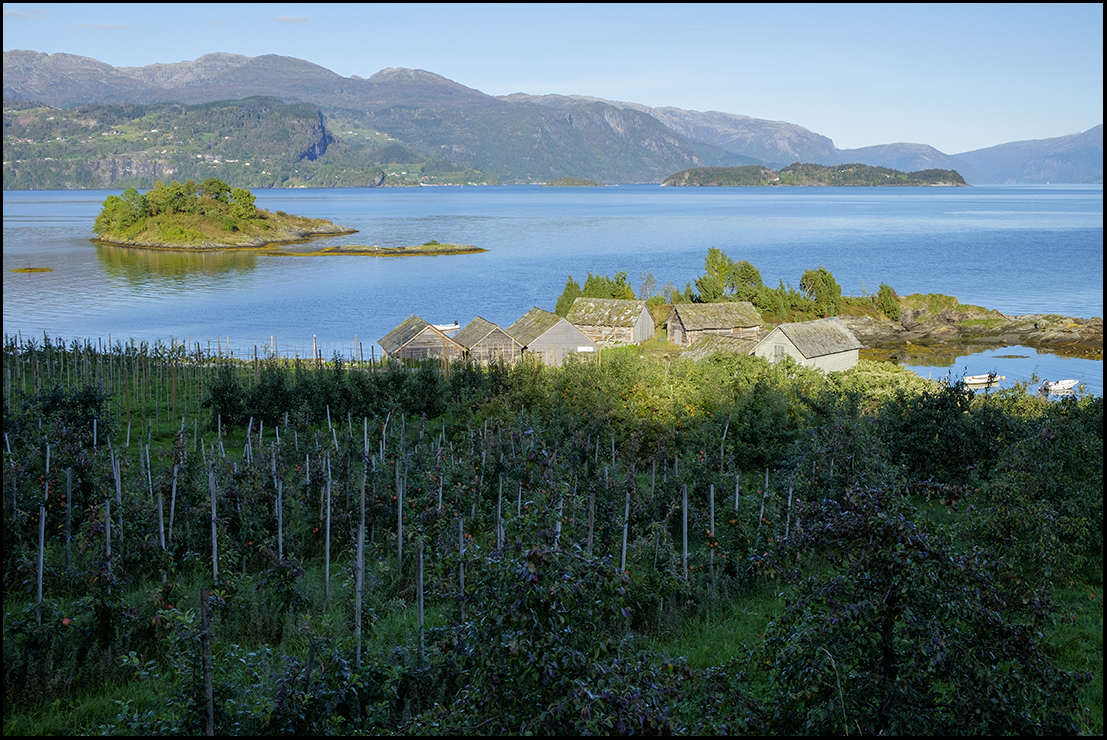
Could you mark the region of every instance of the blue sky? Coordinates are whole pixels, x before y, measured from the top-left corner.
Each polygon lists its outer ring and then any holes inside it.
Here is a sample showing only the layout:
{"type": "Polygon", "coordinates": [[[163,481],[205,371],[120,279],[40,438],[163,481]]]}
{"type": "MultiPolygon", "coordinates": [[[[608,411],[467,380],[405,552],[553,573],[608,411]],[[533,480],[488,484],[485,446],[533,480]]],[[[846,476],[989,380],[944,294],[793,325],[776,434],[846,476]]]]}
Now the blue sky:
{"type": "Polygon", "coordinates": [[[1082,131],[1103,122],[1103,12],[1101,4],[803,5],[660,4],[564,5],[486,5],[261,3],[253,4],[52,4],[4,3],[4,48],[87,56],[118,67],[177,62],[219,51],[249,55],[278,54],[305,59],[343,75],[368,77],[387,66],[426,69],[494,96],[513,92],[575,94],[696,110],[715,110],[798,124],[833,139],[840,149],[896,142],[923,142],[951,154],[1018,140],[1049,138],[1082,131]]]}

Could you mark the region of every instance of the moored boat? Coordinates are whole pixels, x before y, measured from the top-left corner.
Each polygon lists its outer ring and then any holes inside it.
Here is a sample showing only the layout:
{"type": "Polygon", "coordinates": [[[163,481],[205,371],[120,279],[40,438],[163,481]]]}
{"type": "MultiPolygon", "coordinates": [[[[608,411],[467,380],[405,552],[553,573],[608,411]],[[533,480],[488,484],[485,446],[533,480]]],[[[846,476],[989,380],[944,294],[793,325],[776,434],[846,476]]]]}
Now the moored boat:
{"type": "Polygon", "coordinates": [[[966,384],[971,385],[991,385],[1005,379],[1005,376],[993,374],[985,374],[979,375],[965,376],[963,379],[966,384]]]}
{"type": "Polygon", "coordinates": [[[1065,379],[1056,381],[1043,380],[1039,388],[1041,391],[1049,393],[1072,390],[1078,385],[1078,381],[1074,379],[1065,379]]]}

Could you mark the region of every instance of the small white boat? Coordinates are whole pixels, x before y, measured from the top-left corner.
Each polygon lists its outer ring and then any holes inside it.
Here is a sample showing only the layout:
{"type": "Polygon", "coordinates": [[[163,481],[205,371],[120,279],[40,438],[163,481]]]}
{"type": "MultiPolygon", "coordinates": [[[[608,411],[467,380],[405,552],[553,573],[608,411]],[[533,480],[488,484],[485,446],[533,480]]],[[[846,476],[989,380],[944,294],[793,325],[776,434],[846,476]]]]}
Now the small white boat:
{"type": "Polygon", "coordinates": [[[968,385],[990,385],[998,383],[998,381],[1005,379],[1005,376],[992,374],[985,374],[981,375],[964,376],[963,380],[968,385]]]}
{"type": "Polygon", "coordinates": [[[1044,380],[1040,386],[1041,391],[1049,393],[1072,390],[1078,385],[1078,381],[1074,379],[1063,379],[1065,380],[1052,381],[1044,380]]]}

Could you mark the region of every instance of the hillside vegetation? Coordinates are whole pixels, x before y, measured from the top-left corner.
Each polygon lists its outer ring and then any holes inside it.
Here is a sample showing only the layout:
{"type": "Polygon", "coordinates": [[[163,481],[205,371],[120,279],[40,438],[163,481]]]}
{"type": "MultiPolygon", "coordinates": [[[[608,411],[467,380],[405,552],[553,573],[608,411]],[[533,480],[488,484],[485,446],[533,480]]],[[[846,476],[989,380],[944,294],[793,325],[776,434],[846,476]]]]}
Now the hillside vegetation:
{"type": "Polygon", "coordinates": [[[4,189],[151,188],[157,180],[219,178],[236,187],[355,187],[387,185],[494,183],[499,181],[467,167],[399,145],[393,138],[364,124],[359,115],[346,113],[326,116],[314,105],[303,103],[286,104],[275,98],[256,98],[189,105],[175,104],[86,105],[69,110],[32,103],[4,102],[4,189]]]}
{"type": "Polygon", "coordinates": [[[840,374],[734,355],[700,361],[644,357],[634,347],[562,366],[385,365],[345,359],[239,361],[181,345],[58,343],[6,337],[3,594],[5,734],[250,735],[466,734],[915,735],[1102,733],[1103,397],[1074,396],[1053,403],[1018,388],[993,393],[933,384],[904,369],[866,361],[840,374]]]}
{"type": "Polygon", "coordinates": [[[695,168],[675,173],[664,180],[662,185],[671,186],[968,186],[967,182],[955,171],[934,169],[915,172],[903,172],[888,168],[861,164],[825,165],[795,163],[776,172],[766,167],[759,166],[695,168]]]}

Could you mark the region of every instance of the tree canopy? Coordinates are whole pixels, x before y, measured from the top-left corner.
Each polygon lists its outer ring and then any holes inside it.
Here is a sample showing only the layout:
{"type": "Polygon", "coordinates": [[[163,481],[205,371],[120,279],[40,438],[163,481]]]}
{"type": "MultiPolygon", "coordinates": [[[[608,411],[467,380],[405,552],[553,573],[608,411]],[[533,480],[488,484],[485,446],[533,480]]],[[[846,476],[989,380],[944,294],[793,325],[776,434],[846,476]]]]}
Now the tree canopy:
{"type": "Polygon", "coordinates": [[[629,281],[627,271],[620,271],[613,277],[589,273],[587,278],[582,288],[570,275],[568,278],[562,293],[557,300],[554,312],[562,316],[567,316],[572,307],[573,302],[577,297],[600,298],[608,298],[632,300],[636,298],[635,292],[629,281]]]}

